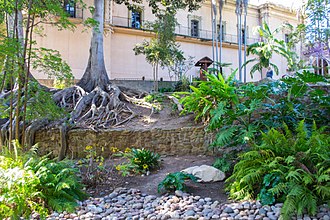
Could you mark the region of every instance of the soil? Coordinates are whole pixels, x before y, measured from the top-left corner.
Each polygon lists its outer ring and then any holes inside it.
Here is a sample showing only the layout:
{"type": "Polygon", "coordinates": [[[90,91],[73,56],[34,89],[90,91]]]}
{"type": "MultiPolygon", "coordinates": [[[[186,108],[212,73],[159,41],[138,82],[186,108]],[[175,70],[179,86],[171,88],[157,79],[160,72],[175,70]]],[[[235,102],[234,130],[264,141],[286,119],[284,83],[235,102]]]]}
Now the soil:
{"type": "Polygon", "coordinates": [[[122,128],[127,129],[152,129],[156,128],[169,129],[181,128],[182,127],[201,126],[203,124],[200,122],[196,122],[194,114],[185,114],[187,115],[180,114],[173,104],[168,98],[164,96],[164,99],[159,103],[154,103],[160,106],[161,111],[152,111],[152,109],[147,107],[143,107],[135,104],[127,103],[125,104],[137,114],[137,117],[134,118],[127,123],[116,127],[122,129],[122,128]]]}
{"type": "MultiPolygon", "coordinates": [[[[122,177],[114,167],[124,161],[123,158],[108,159],[106,163],[106,173],[103,177],[104,182],[103,183],[99,181],[91,187],[87,191],[93,196],[101,196],[109,193],[117,187],[136,188],[147,194],[154,195],[160,195],[157,191],[158,185],[166,176],[168,173],[177,172],[189,167],[206,164],[207,165],[211,165],[215,161],[215,157],[202,155],[196,156],[189,155],[183,156],[172,156],[169,151],[169,155],[161,155],[161,165],[159,170],[153,172],[149,175],[139,175],[124,177],[122,177]]],[[[136,112],[138,116],[127,123],[117,128],[122,129],[151,129],[156,128],[171,129],[190,126],[200,126],[203,124],[195,122],[193,114],[184,115],[180,115],[178,111],[173,108],[173,104],[169,99],[165,98],[161,103],[162,109],[158,112],[151,114],[151,109],[131,104],[128,103],[129,107],[136,112]]],[[[227,195],[224,190],[224,182],[204,183],[195,183],[191,181],[186,181],[187,192],[194,195],[198,195],[202,197],[209,197],[222,203],[227,201],[227,195]]]]}
{"type": "MultiPolygon", "coordinates": [[[[114,167],[123,162],[123,158],[108,159],[106,163],[106,170],[108,170],[104,182],[99,182],[87,190],[91,196],[96,197],[108,194],[117,187],[134,188],[141,190],[141,192],[151,195],[156,195],[160,196],[161,194],[157,192],[158,184],[165,178],[168,173],[177,172],[189,167],[206,164],[207,165],[212,165],[216,157],[202,155],[196,156],[191,156],[187,155],[185,156],[161,156],[161,165],[159,169],[150,173],[149,175],[135,175],[123,177],[114,167]]],[[[222,203],[227,202],[227,195],[224,190],[225,185],[223,181],[210,183],[204,183],[190,181],[186,181],[188,194],[198,195],[202,197],[209,197],[222,203]]]]}

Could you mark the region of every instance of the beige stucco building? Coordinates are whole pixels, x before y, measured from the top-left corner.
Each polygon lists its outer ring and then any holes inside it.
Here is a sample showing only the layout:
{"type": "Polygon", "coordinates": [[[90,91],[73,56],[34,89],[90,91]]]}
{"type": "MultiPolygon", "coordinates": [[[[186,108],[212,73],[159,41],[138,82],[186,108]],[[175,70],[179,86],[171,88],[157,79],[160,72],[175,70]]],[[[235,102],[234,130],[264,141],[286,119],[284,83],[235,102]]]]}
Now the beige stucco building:
{"type": "MultiPolygon", "coordinates": [[[[154,21],[155,19],[150,9],[145,1],[140,6],[141,10],[137,11],[130,11],[123,5],[116,4],[111,0],[105,0],[105,20],[104,53],[106,66],[110,79],[144,79],[148,80],[153,78],[151,65],[146,62],[143,55],[135,55],[133,49],[136,44],[153,36],[151,32],[143,29],[146,21],[154,21]]],[[[67,8],[75,18],[72,18],[77,27],[75,31],[65,30],[59,31],[54,27],[47,25],[44,26],[45,37],[35,36],[39,46],[58,50],[71,67],[74,75],[76,79],[81,78],[87,65],[91,35],[91,31],[86,29],[82,24],[82,20],[92,16],[87,9],[82,9],[76,6],[67,8]]],[[[183,10],[178,11],[177,16],[178,24],[176,28],[177,41],[180,45],[185,57],[192,56],[195,62],[206,56],[212,59],[213,55],[212,50],[212,42],[211,1],[205,1],[200,9],[191,13],[183,10]]],[[[266,20],[272,31],[286,21],[295,26],[300,22],[294,11],[290,11],[289,9],[269,3],[266,3],[258,6],[249,5],[248,9],[246,34],[248,44],[255,42],[259,40],[259,36],[254,33],[256,27],[266,20]]],[[[223,51],[222,62],[228,63],[232,63],[231,68],[238,68],[237,24],[235,10],[235,1],[228,0],[223,9],[223,51]]],[[[273,78],[277,78],[286,73],[286,62],[284,58],[274,55],[272,60],[280,69],[281,75],[273,78]]],[[[167,69],[161,69],[159,76],[164,80],[174,80],[174,78],[169,76],[167,69]]],[[[248,71],[252,65],[247,66],[247,81],[255,81],[260,79],[261,75],[257,72],[252,80],[248,71]]],[[[199,69],[193,66],[186,74],[194,76],[199,76],[199,69]]],[[[35,77],[39,79],[45,79],[48,77],[40,73],[34,72],[35,77]]],[[[287,33],[281,32],[277,34],[277,38],[281,39],[285,39],[287,33]]],[[[228,74],[231,72],[230,68],[226,68],[224,73],[228,74]]],[[[87,5],[93,4],[93,0],[86,0],[87,5]]]]}

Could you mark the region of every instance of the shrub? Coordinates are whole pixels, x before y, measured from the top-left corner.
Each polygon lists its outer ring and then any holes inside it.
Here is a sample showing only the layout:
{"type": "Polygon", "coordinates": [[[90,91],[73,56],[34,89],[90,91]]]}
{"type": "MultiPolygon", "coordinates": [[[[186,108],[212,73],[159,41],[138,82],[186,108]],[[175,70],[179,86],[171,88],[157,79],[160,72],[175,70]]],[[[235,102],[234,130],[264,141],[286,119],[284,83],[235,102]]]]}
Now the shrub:
{"type": "Polygon", "coordinates": [[[231,169],[232,164],[228,159],[224,158],[217,158],[213,165],[213,167],[214,167],[222,171],[222,172],[226,172],[225,173],[230,171],[231,169]]]}
{"type": "Polygon", "coordinates": [[[159,93],[153,93],[151,94],[150,94],[145,97],[144,98],[146,102],[151,103],[162,103],[164,100],[165,96],[163,94],[159,93]]]}
{"type": "Polygon", "coordinates": [[[82,190],[82,186],[77,177],[77,170],[72,168],[73,164],[69,161],[56,161],[48,158],[47,156],[39,157],[32,151],[24,153],[18,149],[18,144],[14,144],[14,153],[6,152],[4,156],[0,156],[0,219],[11,217],[9,218],[17,219],[21,216],[29,218],[30,214],[34,212],[40,213],[41,217],[45,217],[49,209],[57,211],[73,211],[77,204],[77,200],[81,200],[87,196],[82,190]]]}
{"type": "Polygon", "coordinates": [[[72,167],[74,166],[73,162],[68,160],[58,161],[50,159],[46,156],[40,158],[35,156],[31,158],[25,163],[25,167],[29,170],[33,171],[41,184],[36,187],[42,194],[47,206],[54,210],[59,211],[74,211],[74,209],[77,205],[77,200],[81,200],[85,198],[86,194],[82,190],[83,186],[78,178],[78,170],[72,167]]]}
{"type": "MultiPolygon", "coordinates": [[[[39,192],[38,187],[40,185],[40,181],[32,171],[20,167],[6,168],[0,167],[0,218],[3,219],[7,218],[18,219],[22,216],[28,219],[32,212],[38,212],[42,217],[46,217],[47,210],[40,201],[42,201],[42,194],[39,192]]],[[[4,162],[8,158],[0,157],[0,163],[4,162]]]]}
{"type": "Polygon", "coordinates": [[[208,126],[207,128],[212,131],[216,131],[216,137],[212,146],[221,148],[242,145],[249,146],[255,142],[260,143],[261,131],[266,133],[269,128],[281,128],[284,123],[293,130],[299,121],[304,120],[309,127],[312,126],[314,120],[320,125],[329,124],[330,104],[330,99],[327,93],[323,90],[311,87],[306,83],[311,82],[322,82],[326,80],[324,77],[316,76],[308,72],[293,77],[272,82],[268,82],[257,85],[249,83],[237,87],[233,78],[234,72],[228,79],[224,79],[221,75],[206,74],[208,81],[201,81],[198,87],[191,86],[193,93],[177,93],[184,96],[179,100],[184,106],[184,113],[194,112],[196,116],[196,120],[203,119],[208,126]]]}
{"type": "Polygon", "coordinates": [[[315,122],[310,133],[306,128],[303,120],[297,125],[296,134],[289,130],[288,126],[284,124],[284,131],[272,129],[267,133],[262,133],[262,143],[253,147],[250,151],[243,153],[240,157],[241,160],[235,165],[233,174],[227,181],[231,199],[254,199],[258,197],[265,204],[271,204],[277,201],[284,202],[281,212],[283,219],[289,219],[295,213],[301,216],[305,210],[310,214],[315,215],[317,211],[317,205],[330,201],[330,139],[329,135],[321,133],[327,128],[316,129],[315,122]]]}
{"type": "Polygon", "coordinates": [[[173,191],[178,190],[185,191],[186,189],[185,180],[190,179],[196,182],[196,177],[191,174],[187,174],[180,172],[174,172],[176,173],[171,173],[167,175],[163,181],[158,185],[158,192],[160,192],[164,189],[167,191],[173,191]]]}
{"type": "MultiPolygon", "coordinates": [[[[86,154],[85,158],[80,159],[77,163],[77,167],[79,168],[82,178],[82,182],[88,186],[88,187],[93,186],[97,186],[95,185],[100,184],[105,181],[104,177],[106,176],[106,170],[104,166],[104,157],[97,154],[95,147],[91,146],[86,146],[84,151],[86,154]]],[[[103,147],[102,150],[103,152],[103,147]]]]}
{"type": "Polygon", "coordinates": [[[128,159],[128,162],[124,163],[121,164],[116,167],[117,170],[121,171],[124,176],[128,175],[130,172],[137,173],[146,173],[158,167],[159,167],[159,163],[160,155],[144,148],[140,149],[131,148],[133,149],[126,148],[125,152],[121,152],[115,155],[118,156],[122,156],[128,159]]]}

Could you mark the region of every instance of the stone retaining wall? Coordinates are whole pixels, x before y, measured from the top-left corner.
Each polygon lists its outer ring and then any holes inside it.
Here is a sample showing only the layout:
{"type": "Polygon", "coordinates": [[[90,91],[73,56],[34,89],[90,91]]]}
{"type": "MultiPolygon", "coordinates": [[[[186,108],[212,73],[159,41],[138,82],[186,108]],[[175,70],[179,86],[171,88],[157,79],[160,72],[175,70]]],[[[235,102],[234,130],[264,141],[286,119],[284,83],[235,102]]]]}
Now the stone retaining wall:
{"type": "MultiPolygon", "coordinates": [[[[209,146],[212,141],[213,135],[204,131],[204,127],[186,127],[182,128],[173,129],[129,130],[122,129],[97,131],[82,129],[74,129],[69,131],[67,135],[67,142],[68,148],[66,151],[66,155],[71,158],[79,158],[84,157],[84,148],[89,145],[96,147],[98,153],[106,157],[108,157],[111,153],[111,148],[116,147],[123,151],[126,147],[145,148],[161,154],[174,155],[184,155],[188,154],[192,155],[205,154],[210,154],[209,146]]],[[[59,129],[51,129],[37,132],[34,142],[39,143],[39,150],[41,154],[52,152],[54,156],[58,156],[61,148],[59,129]]]]}

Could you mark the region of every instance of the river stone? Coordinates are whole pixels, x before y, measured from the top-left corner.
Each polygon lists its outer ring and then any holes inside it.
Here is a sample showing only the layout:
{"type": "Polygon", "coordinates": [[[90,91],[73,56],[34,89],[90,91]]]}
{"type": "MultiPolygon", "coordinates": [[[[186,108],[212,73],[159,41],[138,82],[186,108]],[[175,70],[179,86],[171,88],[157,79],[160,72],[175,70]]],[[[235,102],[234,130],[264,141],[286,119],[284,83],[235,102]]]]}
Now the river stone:
{"type": "Polygon", "coordinates": [[[225,179],[225,173],[211,166],[206,165],[202,165],[200,166],[196,166],[185,169],[181,171],[181,172],[194,175],[194,176],[200,180],[197,181],[202,182],[212,182],[221,181],[225,179]]]}
{"type": "Polygon", "coordinates": [[[225,213],[233,213],[234,211],[231,207],[227,206],[224,210],[225,213]]]}

